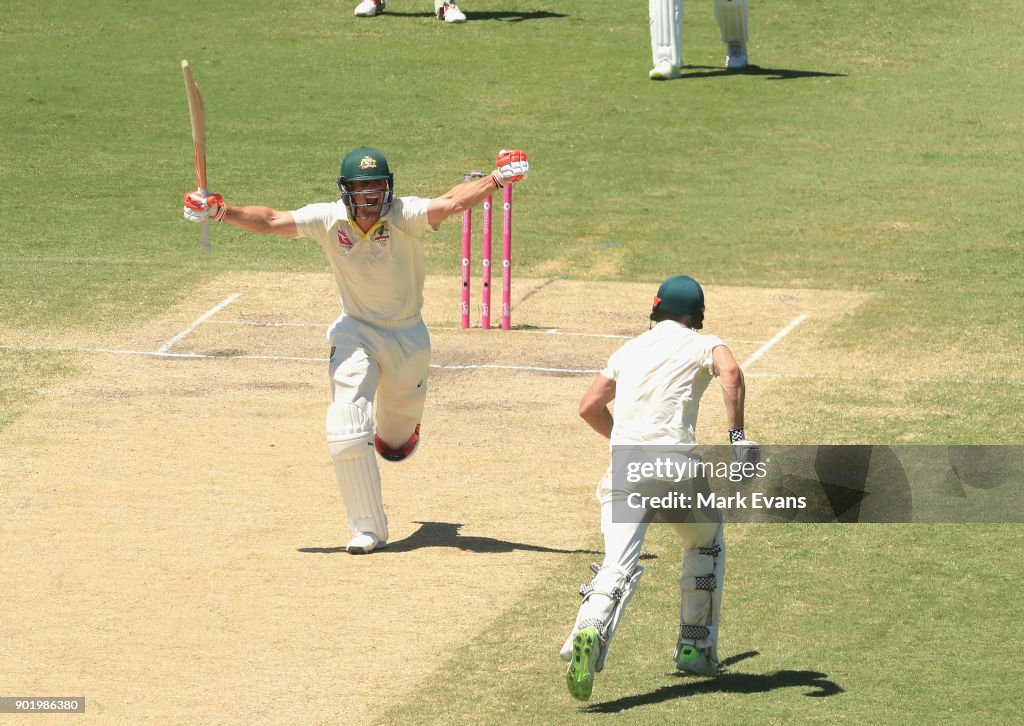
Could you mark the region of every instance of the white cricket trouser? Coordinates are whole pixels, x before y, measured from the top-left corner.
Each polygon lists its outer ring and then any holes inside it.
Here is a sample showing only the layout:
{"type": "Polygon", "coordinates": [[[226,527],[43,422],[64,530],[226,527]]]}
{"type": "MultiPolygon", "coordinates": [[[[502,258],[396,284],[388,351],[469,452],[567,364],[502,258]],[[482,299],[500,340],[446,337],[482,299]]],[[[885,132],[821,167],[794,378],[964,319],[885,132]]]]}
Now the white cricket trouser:
{"type": "MultiPolygon", "coordinates": [[[[693,515],[693,521],[670,523],[682,543],[681,607],[680,612],[681,623],[706,625],[713,629],[706,642],[717,659],[717,623],[721,592],[721,579],[724,575],[724,545],[722,541],[722,512],[717,509],[704,509],[693,515]],[[707,557],[701,554],[700,548],[710,548],[717,543],[723,548],[716,592],[697,590],[690,586],[694,579],[712,574],[707,557]]],[[[617,521],[612,512],[621,513],[630,494],[635,492],[657,497],[682,490],[680,483],[645,480],[625,489],[614,489],[610,469],[597,488],[601,503],[601,527],[605,543],[605,555],[600,571],[628,576],[635,572],[652,515],[651,511],[640,521],[617,521]]],[[[601,660],[601,665],[624,609],[636,588],[638,574],[628,583],[622,585],[623,594],[617,599],[599,591],[593,592],[581,605],[577,615],[575,630],[588,620],[597,619],[606,625],[606,644],[601,660]]],[[[563,658],[571,647],[571,633],[562,650],[563,658]]]]}
{"type": "Polygon", "coordinates": [[[333,386],[332,401],[367,405],[374,414],[376,432],[389,447],[397,448],[406,443],[421,420],[425,402],[431,350],[428,331],[422,319],[405,328],[384,328],[370,325],[343,315],[332,326],[328,334],[332,347],[329,371],[333,386]]]}
{"type": "Polygon", "coordinates": [[[388,525],[382,499],[381,481],[373,440],[374,429],[388,447],[399,448],[410,439],[421,419],[425,402],[430,355],[429,335],[423,322],[417,319],[410,326],[395,328],[372,326],[343,315],[331,328],[328,335],[332,345],[329,370],[333,385],[332,400],[327,412],[327,438],[333,461],[337,483],[345,505],[350,530],[353,536],[372,532],[381,542],[388,539],[388,525]]]}

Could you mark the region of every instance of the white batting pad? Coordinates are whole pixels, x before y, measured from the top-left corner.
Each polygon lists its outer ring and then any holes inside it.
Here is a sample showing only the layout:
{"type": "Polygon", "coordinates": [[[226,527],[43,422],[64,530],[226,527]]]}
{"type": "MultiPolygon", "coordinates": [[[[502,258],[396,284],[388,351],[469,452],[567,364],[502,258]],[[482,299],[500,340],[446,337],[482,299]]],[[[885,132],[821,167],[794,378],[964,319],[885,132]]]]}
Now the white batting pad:
{"type": "Polygon", "coordinates": [[[682,573],[680,580],[681,601],[680,614],[680,639],[692,643],[699,648],[707,648],[712,659],[717,662],[718,629],[725,567],[725,548],[720,524],[715,537],[701,546],[690,549],[684,547],[682,573]]]}
{"type": "Polygon", "coordinates": [[[749,0],[714,0],[714,12],[721,34],[721,38],[724,43],[747,43],[749,35],[749,0]]]}
{"type": "Polygon", "coordinates": [[[681,67],[681,38],[683,15],[683,0],[649,0],[649,6],[650,28],[653,62],[656,66],[659,60],[668,59],[675,67],[681,67]]]}
{"type": "Polygon", "coordinates": [[[363,532],[372,532],[382,541],[388,541],[387,519],[382,504],[381,479],[376,459],[369,411],[359,404],[334,402],[329,406],[327,414],[327,439],[334,466],[337,481],[347,512],[350,529],[353,536],[363,532]]]}

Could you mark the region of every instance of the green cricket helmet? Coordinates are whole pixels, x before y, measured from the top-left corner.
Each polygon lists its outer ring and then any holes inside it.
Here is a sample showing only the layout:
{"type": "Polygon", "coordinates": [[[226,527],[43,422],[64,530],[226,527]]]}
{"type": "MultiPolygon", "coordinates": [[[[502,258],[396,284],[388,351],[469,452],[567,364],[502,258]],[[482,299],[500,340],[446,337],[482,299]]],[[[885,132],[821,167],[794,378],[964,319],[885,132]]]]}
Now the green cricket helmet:
{"type": "Polygon", "coordinates": [[[393,175],[390,171],[388,163],[383,154],[375,148],[363,146],[353,150],[344,157],[337,182],[342,200],[349,212],[350,217],[354,219],[356,209],[367,210],[376,208],[377,216],[382,216],[389,211],[393,195],[393,175]],[[366,195],[377,195],[380,191],[355,191],[350,186],[353,182],[370,181],[387,180],[387,187],[380,202],[371,203],[362,201],[366,195]]]}
{"type": "Polygon", "coordinates": [[[700,285],[691,277],[684,275],[675,275],[665,280],[659,288],[652,307],[651,318],[663,319],[665,315],[670,316],[692,316],[695,323],[694,328],[701,329],[705,307],[704,294],[700,285]]]}

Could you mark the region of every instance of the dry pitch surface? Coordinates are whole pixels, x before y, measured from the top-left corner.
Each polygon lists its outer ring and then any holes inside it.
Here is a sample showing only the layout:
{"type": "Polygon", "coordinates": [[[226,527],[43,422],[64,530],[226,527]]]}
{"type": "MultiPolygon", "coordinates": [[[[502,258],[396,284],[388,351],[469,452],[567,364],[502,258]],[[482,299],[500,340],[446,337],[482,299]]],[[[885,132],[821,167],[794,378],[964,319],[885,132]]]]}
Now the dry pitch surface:
{"type": "MultiPolygon", "coordinates": [[[[432,331],[434,359],[420,451],[408,463],[382,466],[392,547],[364,558],[345,555],[346,527],[322,430],[328,395],[325,328],[338,311],[330,275],[250,275],[217,279],[144,327],[102,340],[82,331],[43,340],[32,330],[5,331],[5,346],[63,348],[87,373],[62,385],[0,434],[0,499],[3,503],[0,642],[4,656],[0,695],[77,695],[87,699],[86,721],[174,723],[337,723],[369,720],[411,691],[456,647],[477,635],[541,576],[560,566],[568,552],[594,551],[599,541],[594,488],[607,462],[607,446],[578,419],[575,406],[594,374],[625,338],[646,330],[653,286],[557,280],[515,280],[513,331],[457,331],[457,279],[429,278],[425,316],[432,331]]],[[[849,292],[708,287],[707,331],[724,337],[748,371],[748,420],[756,423],[769,394],[790,373],[830,375],[829,328],[865,298],[849,292]]],[[[701,429],[705,441],[719,441],[725,425],[715,385],[706,394],[701,429]]]]}

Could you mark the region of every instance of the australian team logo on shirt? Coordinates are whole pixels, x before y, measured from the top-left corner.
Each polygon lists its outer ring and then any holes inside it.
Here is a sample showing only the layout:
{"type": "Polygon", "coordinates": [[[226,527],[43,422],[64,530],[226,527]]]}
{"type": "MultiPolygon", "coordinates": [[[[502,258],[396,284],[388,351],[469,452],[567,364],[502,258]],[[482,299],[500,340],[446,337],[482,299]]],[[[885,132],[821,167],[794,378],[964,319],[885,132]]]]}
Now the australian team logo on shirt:
{"type": "Polygon", "coordinates": [[[379,247],[384,248],[388,243],[390,239],[390,230],[388,224],[384,224],[374,232],[372,239],[379,247]]]}
{"type": "Polygon", "coordinates": [[[354,243],[344,230],[339,226],[337,231],[338,241],[340,248],[342,254],[348,254],[354,248],[354,243]]]}

